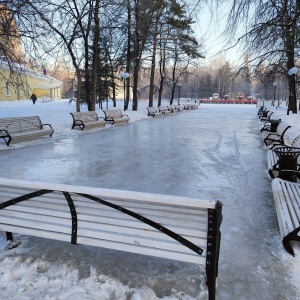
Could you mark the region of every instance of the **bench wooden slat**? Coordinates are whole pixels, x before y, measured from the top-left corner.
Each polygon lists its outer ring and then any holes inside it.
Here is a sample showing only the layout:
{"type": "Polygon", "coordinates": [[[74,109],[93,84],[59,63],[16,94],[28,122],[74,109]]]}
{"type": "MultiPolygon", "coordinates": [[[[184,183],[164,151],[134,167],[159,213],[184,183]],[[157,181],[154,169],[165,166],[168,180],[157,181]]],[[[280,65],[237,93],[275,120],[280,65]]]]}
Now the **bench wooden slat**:
{"type": "MultiPolygon", "coordinates": [[[[130,209],[149,218],[156,219],[163,224],[171,224],[175,227],[180,229],[183,233],[183,230],[199,232],[202,230],[207,230],[207,213],[205,214],[201,210],[197,213],[188,209],[184,209],[180,212],[171,213],[172,207],[164,208],[169,210],[160,210],[152,208],[148,205],[145,206],[144,211],[139,203],[138,207],[133,205],[123,205],[124,208],[130,209]]],[[[69,217],[69,210],[66,204],[66,200],[62,199],[58,200],[52,197],[41,196],[36,198],[22,202],[7,208],[9,210],[20,212],[29,212],[33,210],[38,214],[49,216],[69,217]]],[[[133,221],[131,217],[105,206],[98,204],[100,203],[92,202],[89,206],[78,197],[71,194],[74,201],[76,201],[76,206],[79,211],[80,209],[81,216],[86,216],[90,221],[97,222],[102,218],[108,222],[108,219],[116,220],[123,226],[130,221],[136,225],[137,221],[133,221]]],[[[0,203],[11,199],[8,197],[3,197],[3,192],[0,190],[0,203]]],[[[20,194],[10,194],[15,198],[20,194]]],[[[115,201],[113,202],[117,205],[122,204],[115,201]]],[[[8,196],[7,191],[4,193],[8,196]]],[[[52,196],[53,194],[46,194],[52,196]]]]}
{"type": "MultiPolygon", "coordinates": [[[[159,249],[147,248],[143,248],[143,254],[146,255],[159,257],[163,258],[170,259],[170,257],[175,260],[204,265],[206,260],[205,256],[200,256],[192,254],[188,254],[180,253],[173,251],[164,251],[159,249]]],[[[130,252],[132,253],[141,254],[139,247],[131,245],[126,245],[126,246],[108,241],[101,241],[101,245],[100,247],[122,251],[130,252]]],[[[99,243],[93,239],[83,237],[79,237],[78,240],[79,243],[94,246],[98,246],[99,248],[99,243]]]]}
{"type": "MultiPolygon", "coordinates": [[[[107,213],[103,213],[102,215],[94,213],[93,215],[87,214],[80,209],[80,220],[88,222],[92,222],[94,224],[105,224],[121,226],[128,226],[145,229],[148,228],[146,224],[133,219],[128,216],[117,214],[107,213]]],[[[32,213],[33,207],[29,207],[16,205],[16,206],[11,208],[7,208],[6,214],[12,216],[24,215],[25,216],[30,214],[30,218],[43,219],[45,216],[51,220],[55,217],[59,217],[61,223],[65,219],[69,220],[70,212],[66,211],[57,211],[48,209],[34,208],[35,213],[32,213]]],[[[167,219],[159,223],[165,226],[172,228],[178,233],[192,236],[205,237],[205,233],[207,232],[207,224],[199,222],[198,227],[196,222],[186,222],[184,221],[170,220],[167,219]]],[[[155,219],[151,215],[143,214],[145,217],[155,219]]],[[[2,214],[0,211],[0,217],[2,214]]]]}

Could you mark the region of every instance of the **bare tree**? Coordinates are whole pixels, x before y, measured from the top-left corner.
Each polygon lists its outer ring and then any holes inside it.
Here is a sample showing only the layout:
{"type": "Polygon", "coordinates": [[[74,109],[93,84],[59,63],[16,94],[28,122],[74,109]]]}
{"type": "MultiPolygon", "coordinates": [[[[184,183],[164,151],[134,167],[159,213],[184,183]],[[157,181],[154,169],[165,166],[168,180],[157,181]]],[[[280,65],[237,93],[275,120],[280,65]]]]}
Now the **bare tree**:
{"type": "Polygon", "coordinates": [[[245,49],[251,59],[248,60],[252,65],[254,71],[263,67],[268,68],[271,66],[274,74],[284,74],[289,82],[290,92],[290,97],[289,108],[293,113],[297,113],[295,80],[294,76],[289,76],[288,71],[296,65],[296,55],[299,50],[297,46],[299,42],[298,31],[300,12],[300,1],[296,0],[259,1],[243,0],[233,0],[232,5],[231,12],[229,16],[226,31],[232,33],[244,23],[245,33],[237,40],[245,45],[245,49]],[[253,11],[253,15],[248,13],[253,11]]]}

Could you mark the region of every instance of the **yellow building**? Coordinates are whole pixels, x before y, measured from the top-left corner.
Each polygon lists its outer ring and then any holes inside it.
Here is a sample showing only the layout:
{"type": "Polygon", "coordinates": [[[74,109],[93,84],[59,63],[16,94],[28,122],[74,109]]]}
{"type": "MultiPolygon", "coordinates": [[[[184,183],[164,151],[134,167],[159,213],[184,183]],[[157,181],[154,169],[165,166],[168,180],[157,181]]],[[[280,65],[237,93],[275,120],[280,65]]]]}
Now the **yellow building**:
{"type": "Polygon", "coordinates": [[[0,58],[0,101],[8,101],[30,99],[31,94],[34,93],[39,99],[44,97],[50,99],[61,98],[61,91],[60,87],[62,82],[50,76],[28,70],[27,68],[18,64],[12,62],[8,62],[4,57],[0,58]]]}

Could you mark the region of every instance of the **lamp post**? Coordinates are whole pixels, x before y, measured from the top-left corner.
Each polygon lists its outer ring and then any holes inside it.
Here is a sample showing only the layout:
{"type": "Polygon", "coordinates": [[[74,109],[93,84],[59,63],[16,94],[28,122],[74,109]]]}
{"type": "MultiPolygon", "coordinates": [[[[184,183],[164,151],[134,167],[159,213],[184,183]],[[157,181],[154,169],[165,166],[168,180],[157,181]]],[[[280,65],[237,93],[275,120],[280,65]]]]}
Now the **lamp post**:
{"type": "Polygon", "coordinates": [[[120,72],[119,76],[120,74],[120,76],[123,80],[124,97],[124,110],[125,112],[127,107],[126,102],[126,78],[127,80],[130,76],[130,74],[125,72],[120,72]]]}
{"type": "Polygon", "coordinates": [[[273,107],[275,104],[276,90],[276,88],[278,84],[279,83],[275,82],[273,83],[274,89],[274,94],[272,104],[273,107]]]}
{"type": "Polygon", "coordinates": [[[181,91],[181,84],[177,84],[178,90],[178,105],[180,105],[181,91]]]}
{"type": "Polygon", "coordinates": [[[291,75],[292,77],[290,87],[289,103],[288,106],[287,114],[288,116],[290,109],[293,113],[297,113],[297,107],[296,88],[295,84],[296,80],[296,78],[295,78],[298,71],[297,67],[293,67],[288,71],[288,75],[291,75]]]}

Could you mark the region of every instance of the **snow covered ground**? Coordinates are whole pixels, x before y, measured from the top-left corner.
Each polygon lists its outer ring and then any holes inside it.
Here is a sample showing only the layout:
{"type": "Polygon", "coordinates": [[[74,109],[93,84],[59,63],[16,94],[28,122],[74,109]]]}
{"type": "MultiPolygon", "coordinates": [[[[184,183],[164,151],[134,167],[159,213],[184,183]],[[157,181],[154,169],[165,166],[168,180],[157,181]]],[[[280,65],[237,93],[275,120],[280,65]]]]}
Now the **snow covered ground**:
{"type": "MultiPolygon", "coordinates": [[[[0,102],[0,118],[22,116],[39,115],[43,123],[51,123],[55,131],[53,137],[15,144],[8,147],[0,140],[0,161],[2,177],[38,181],[60,183],[184,196],[202,199],[219,199],[223,204],[222,236],[217,295],[219,300],[254,300],[258,299],[285,300],[300,299],[300,246],[295,246],[296,258],[292,257],[284,251],[281,243],[270,180],[267,176],[266,152],[261,141],[259,130],[262,126],[257,117],[257,108],[253,105],[219,105],[201,104],[198,110],[186,111],[179,114],[154,119],[147,117],[147,102],[139,102],[139,112],[126,111],[131,120],[128,124],[119,126],[108,125],[103,128],[83,132],[71,129],[72,119],[70,112],[75,110],[75,103],[68,105],[66,100],[50,102],[37,102],[35,106],[29,101],[0,102]]],[[[0,299],[5,299],[90,300],[175,300],[208,299],[203,270],[196,265],[116,251],[66,243],[26,236],[18,236],[22,243],[19,247],[9,250],[5,249],[6,242],[4,233],[0,232],[0,299]]],[[[284,121],[294,126],[289,137],[290,141],[300,129],[299,115],[286,115],[286,107],[274,113],[284,121]]],[[[103,116],[103,112],[97,107],[98,116],[103,116]]],[[[123,103],[118,101],[118,106],[122,107],[123,103]]]]}

